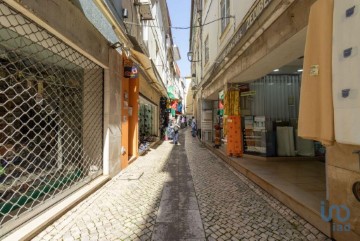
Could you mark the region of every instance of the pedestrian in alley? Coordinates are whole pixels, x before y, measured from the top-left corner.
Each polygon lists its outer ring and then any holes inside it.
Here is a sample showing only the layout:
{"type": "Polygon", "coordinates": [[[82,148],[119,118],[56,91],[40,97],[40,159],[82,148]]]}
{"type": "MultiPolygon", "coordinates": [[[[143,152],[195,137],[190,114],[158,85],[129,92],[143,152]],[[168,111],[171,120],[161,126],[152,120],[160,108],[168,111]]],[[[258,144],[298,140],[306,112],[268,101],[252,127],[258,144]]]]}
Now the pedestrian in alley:
{"type": "Polygon", "coordinates": [[[196,121],[193,115],[191,124],[192,132],[192,136],[195,137],[196,137],[196,133],[197,129],[196,121]]]}
{"type": "Polygon", "coordinates": [[[181,128],[185,128],[186,124],[186,119],[183,115],[181,118],[181,128]]]}
{"type": "Polygon", "coordinates": [[[179,133],[180,125],[178,124],[176,119],[174,119],[173,122],[172,129],[174,130],[174,134],[173,141],[176,146],[178,143],[179,133]]]}

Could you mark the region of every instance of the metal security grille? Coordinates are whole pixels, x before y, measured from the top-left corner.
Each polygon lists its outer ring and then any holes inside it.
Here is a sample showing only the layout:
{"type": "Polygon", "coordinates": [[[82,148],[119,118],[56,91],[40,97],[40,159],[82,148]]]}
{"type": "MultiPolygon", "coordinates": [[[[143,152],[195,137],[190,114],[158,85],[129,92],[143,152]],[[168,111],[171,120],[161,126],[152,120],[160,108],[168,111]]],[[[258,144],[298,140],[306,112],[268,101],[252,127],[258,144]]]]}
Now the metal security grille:
{"type": "Polygon", "coordinates": [[[102,173],[103,111],[103,69],[86,58],[10,7],[0,0],[0,237],[4,234],[69,193],[102,173]]]}

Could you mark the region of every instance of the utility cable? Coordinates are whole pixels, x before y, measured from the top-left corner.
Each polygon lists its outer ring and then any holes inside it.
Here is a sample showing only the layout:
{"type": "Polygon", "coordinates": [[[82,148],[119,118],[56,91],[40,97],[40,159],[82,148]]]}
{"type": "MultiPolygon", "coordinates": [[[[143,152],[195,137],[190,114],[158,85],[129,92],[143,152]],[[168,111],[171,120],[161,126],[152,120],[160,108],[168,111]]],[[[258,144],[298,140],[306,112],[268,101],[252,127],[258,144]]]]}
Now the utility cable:
{"type": "MultiPolygon", "coordinates": [[[[168,28],[174,29],[185,30],[193,28],[200,28],[207,25],[223,20],[223,19],[234,18],[234,16],[228,16],[220,18],[219,18],[206,23],[200,25],[196,25],[187,27],[183,27],[171,26],[168,28]]],[[[147,25],[131,22],[124,21],[125,24],[141,26],[146,26],[152,28],[158,28],[163,29],[164,27],[153,25],[147,25]]]]}

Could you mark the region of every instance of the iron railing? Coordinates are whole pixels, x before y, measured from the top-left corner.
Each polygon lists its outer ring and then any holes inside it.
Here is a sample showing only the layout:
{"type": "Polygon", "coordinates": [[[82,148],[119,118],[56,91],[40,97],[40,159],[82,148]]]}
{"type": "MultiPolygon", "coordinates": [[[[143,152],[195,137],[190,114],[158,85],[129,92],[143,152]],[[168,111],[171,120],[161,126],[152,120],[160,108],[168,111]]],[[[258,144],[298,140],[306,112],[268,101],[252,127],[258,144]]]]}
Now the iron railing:
{"type": "Polygon", "coordinates": [[[0,237],[76,188],[102,173],[103,111],[103,69],[27,18],[0,0],[0,237]]]}

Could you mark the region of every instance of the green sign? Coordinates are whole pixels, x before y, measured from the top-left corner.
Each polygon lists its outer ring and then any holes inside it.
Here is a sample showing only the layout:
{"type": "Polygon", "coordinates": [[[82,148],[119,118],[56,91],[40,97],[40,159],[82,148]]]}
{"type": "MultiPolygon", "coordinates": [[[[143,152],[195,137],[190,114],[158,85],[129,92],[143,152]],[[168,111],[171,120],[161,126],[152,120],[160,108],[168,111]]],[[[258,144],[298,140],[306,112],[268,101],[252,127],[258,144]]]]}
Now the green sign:
{"type": "Polygon", "coordinates": [[[223,90],[219,92],[219,100],[223,100],[224,98],[224,90],[223,90]]]}
{"type": "Polygon", "coordinates": [[[244,92],[241,92],[241,93],[242,98],[244,96],[249,96],[256,95],[256,91],[248,91],[244,92]]]}

